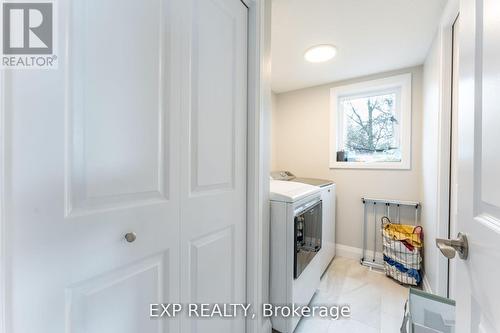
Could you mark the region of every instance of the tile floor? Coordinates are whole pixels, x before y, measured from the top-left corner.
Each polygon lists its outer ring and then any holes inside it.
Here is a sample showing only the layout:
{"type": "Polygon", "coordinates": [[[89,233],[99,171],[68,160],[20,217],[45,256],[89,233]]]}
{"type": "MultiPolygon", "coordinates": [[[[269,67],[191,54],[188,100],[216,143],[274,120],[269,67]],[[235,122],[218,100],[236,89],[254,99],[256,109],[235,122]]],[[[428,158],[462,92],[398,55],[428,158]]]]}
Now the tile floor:
{"type": "Polygon", "coordinates": [[[301,320],[294,333],[355,333],[359,332],[366,333],[399,333],[404,310],[404,304],[407,298],[408,292],[407,288],[388,278],[384,274],[360,265],[358,260],[336,257],[323,277],[318,291],[312,300],[311,305],[351,305],[351,318],[335,320],[319,318],[308,318],[301,320]]]}

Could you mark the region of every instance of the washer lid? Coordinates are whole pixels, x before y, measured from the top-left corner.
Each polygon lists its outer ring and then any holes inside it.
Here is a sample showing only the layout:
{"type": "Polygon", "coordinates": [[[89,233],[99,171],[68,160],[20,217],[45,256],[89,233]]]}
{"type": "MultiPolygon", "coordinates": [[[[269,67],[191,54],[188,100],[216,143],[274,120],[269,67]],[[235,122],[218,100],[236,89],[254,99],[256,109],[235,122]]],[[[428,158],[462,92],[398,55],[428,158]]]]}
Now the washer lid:
{"type": "Polygon", "coordinates": [[[270,180],[270,197],[271,201],[294,202],[313,194],[319,193],[319,187],[314,186],[306,184],[296,182],[286,181],[270,180]]]}

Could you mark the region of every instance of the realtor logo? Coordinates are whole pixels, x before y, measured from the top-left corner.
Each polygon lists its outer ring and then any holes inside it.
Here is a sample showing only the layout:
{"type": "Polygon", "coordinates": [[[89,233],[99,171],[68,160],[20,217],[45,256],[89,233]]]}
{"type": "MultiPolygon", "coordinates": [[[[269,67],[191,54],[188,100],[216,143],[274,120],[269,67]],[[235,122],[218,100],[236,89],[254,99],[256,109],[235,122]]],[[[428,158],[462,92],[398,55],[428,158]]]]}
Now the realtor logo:
{"type": "Polygon", "coordinates": [[[30,3],[22,2],[4,2],[2,5],[2,16],[3,20],[2,33],[2,37],[3,55],[1,64],[3,68],[55,68],[57,63],[57,57],[54,53],[54,3],[51,1],[30,3]]]}

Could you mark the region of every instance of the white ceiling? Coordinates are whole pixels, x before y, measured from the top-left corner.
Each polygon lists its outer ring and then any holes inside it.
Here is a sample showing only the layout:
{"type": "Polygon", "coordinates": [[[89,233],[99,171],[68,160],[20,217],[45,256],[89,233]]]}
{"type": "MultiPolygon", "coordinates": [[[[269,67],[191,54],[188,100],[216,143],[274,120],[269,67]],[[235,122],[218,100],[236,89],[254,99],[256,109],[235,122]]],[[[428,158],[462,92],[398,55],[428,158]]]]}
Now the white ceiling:
{"type": "Polygon", "coordinates": [[[272,90],[278,93],[361,76],[422,64],[432,42],[446,0],[273,0],[272,29],[272,90]],[[303,57],[305,50],[316,44],[332,44],[338,46],[338,55],[328,62],[316,64],[306,62],[303,57]]]}

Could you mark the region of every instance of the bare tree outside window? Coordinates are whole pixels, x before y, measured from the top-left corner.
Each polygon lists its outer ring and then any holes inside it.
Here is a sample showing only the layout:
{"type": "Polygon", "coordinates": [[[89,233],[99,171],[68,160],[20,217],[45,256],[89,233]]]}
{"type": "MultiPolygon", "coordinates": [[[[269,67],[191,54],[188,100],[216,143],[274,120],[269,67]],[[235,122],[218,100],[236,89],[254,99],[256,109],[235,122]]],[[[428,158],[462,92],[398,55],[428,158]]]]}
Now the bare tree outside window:
{"type": "Polygon", "coordinates": [[[346,97],[342,98],[340,106],[344,116],[343,123],[343,140],[344,138],[343,150],[347,152],[348,161],[361,162],[400,162],[401,158],[399,134],[399,124],[396,106],[397,92],[366,96],[346,97]]]}
{"type": "Polygon", "coordinates": [[[331,102],[330,107],[330,169],[397,169],[406,170],[411,168],[411,148],[412,77],[411,72],[398,75],[333,87],[330,91],[331,102]]]}

